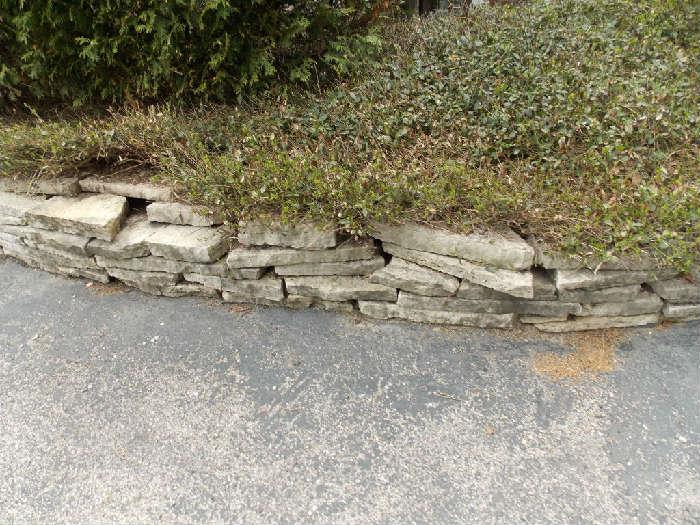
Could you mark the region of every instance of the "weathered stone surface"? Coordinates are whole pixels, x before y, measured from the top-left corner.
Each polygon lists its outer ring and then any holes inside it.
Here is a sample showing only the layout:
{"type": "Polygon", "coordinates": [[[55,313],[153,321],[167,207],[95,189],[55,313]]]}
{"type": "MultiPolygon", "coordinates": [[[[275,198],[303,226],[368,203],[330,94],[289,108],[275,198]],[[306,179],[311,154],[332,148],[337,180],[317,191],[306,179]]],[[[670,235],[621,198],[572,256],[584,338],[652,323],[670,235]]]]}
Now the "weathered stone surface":
{"type": "Polygon", "coordinates": [[[0,215],[0,225],[12,225],[17,226],[26,224],[26,220],[23,218],[5,215],[0,215]]]}
{"type": "Polygon", "coordinates": [[[576,302],[586,304],[596,304],[608,302],[621,302],[638,298],[642,293],[641,285],[637,284],[606,288],[598,290],[577,289],[567,290],[566,289],[559,291],[558,295],[560,300],[568,302],[576,302]]]}
{"type": "Polygon", "coordinates": [[[532,324],[549,323],[567,321],[567,316],[550,317],[546,316],[541,316],[521,315],[519,318],[520,322],[524,324],[532,324]]]}
{"type": "Polygon", "coordinates": [[[659,314],[643,314],[645,315],[629,316],[597,317],[583,317],[560,322],[543,323],[534,325],[541,331],[559,333],[573,331],[591,330],[609,328],[617,328],[637,326],[641,326],[658,323],[660,319],[659,314]]]}
{"type": "Polygon", "coordinates": [[[533,279],[533,300],[551,301],[557,299],[557,293],[556,286],[552,277],[546,272],[539,269],[532,269],[533,279]]]}
{"type": "Polygon", "coordinates": [[[180,297],[194,297],[217,298],[220,296],[218,291],[199,284],[189,282],[187,283],[180,283],[163,287],[159,294],[168,297],[176,298],[180,297]]]}
{"type": "Polygon", "coordinates": [[[174,202],[155,202],[148,205],[146,209],[148,220],[152,222],[166,223],[178,225],[207,226],[219,225],[223,223],[223,217],[219,214],[213,212],[205,213],[198,213],[195,207],[186,204],[174,202]]]}
{"type": "Polygon", "coordinates": [[[282,280],[270,276],[257,280],[234,280],[222,278],[223,299],[227,302],[248,302],[265,304],[274,303],[281,303],[285,297],[283,284],[282,280]]]}
{"type": "Polygon", "coordinates": [[[338,243],[338,236],[334,229],[330,228],[322,229],[313,224],[307,223],[292,224],[286,225],[278,221],[273,221],[266,223],[252,221],[248,222],[241,222],[238,238],[239,242],[244,245],[269,246],[279,246],[304,249],[322,249],[335,247],[338,243]]]}
{"type": "Polygon", "coordinates": [[[23,244],[21,237],[8,233],[0,231],[0,245],[7,244],[23,244]]]}
{"type": "Polygon", "coordinates": [[[370,282],[404,290],[422,295],[435,296],[450,296],[456,293],[460,283],[457,278],[404,260],[394,256],[390,263],[377,271],[370,276],[370,282]]]}
{"type": "Polygon", "coordinates": [[[90,238],[72,234],[36,228],[32,228],[28,233],[27,238],[34,242],[69,252],[79,255],[85,256],[89,255],[87,248],[90,238]]]}
{"type": "Polygon", "coordinates": [[[60,266],[76,268],[93,269],[100,269],[92,257],[81,255],[72,251],[62,249],[55,246],[51,246],[35,242],[30,240],[24,242],[34,250],[35,257],[48,263],[60,266]]]}
{"type": "Polygon", "coordinates": [[[378,284],[371,283],[367,278],[351,276],[331,276],[329,277],[291,277],[285,279],[286,287],[289,294],[309,296],[329,301],[368,300],[385,301],[397,301],[397,290],[378,284]]]}
{"type": "Polygon", "coordinates": [[[377,251],[372,242],[348,240],[335,248],[322,250],[301,250],[286,248],[261,248],[239,247],[233,249],[228,255],[227,262],[230,268],[239,268],[262,267],[292,265],[308,263],[328,263],[371,259],[377,256],[377,251]]]}
{"type": "Polygon", "coordinates": [[[576,314],[581,311],[581,305],[554,301],[526,301],[513,298],[509,300],[487,299],[478,299],[474,300],[451,297],[432,297],[422,296],[400,291],[397,304],[403,307],[415,309],[493,313],[518,313],[532,315],[557,316],[566,318],[567,314],[576,314]]]}
{"type": "Polygon", "coordinates": [[[353,261],[322,263],[308,263],[293,265],[275,267],[275,273],[281,276],[328,276],[337,275],[341,276],[364,275],[368,275],[383,267],[385,263],[383,257],[379,256],[372,259],[353,261]]]}
{"type": "Polygon", "coordinates": [[[228,272],[224,274],[233,279],[240,279],[253,280],[260,279],[267,272],[268,268],[233,268],[228,270],[228,272]]]}
{"type": "Polygon", "coordinates": [[[666,304],[663,308],[663,314],[665,319],[677,321],[700,319],[700,304],[666,304]]]}
{"type": "Polygon", "coordinates": [[[375,226],[377,231],[377,237],[384,242],[392,243],[406,248],[450,256],[499,268],[514,270],[521,270],[530,268],[534,260],[534,250],[528,243],[513,232],[503,234],[499,233],[472,233],[468,235],[463,235],[415,224],[408,224],[397,226],[380,224],[375,226]]]}
{"type": "Polygon", "coordinates": [[[508,301],[489,299],[480,299],[476,300],[464,299],[453,297],[436,297],[426,296],[400,291],[398,298],[397,305],[407,309],[411,309],[452,312],[483,313],[503,314],[516,312],[516,305],[515,301],[508,301]]]}
{"type": "Polygon", "coordinates": [[[656,313],[662,310],[663,301],[657,295],[649,293],[644,293],[639,298],[630,300],[623,302],[614,302],[591,305],[583,305],[579,316],[627,316],[640,315],[650,313],[656,313]]]}
{"type": "Polygon", "coordinates": [[[700,285],[681,278],[667,280],[650,282],[648,283],[655,293],[656,293],[664,299],[672,303],[689,303],[700,302],[700,285]]]}
{"type": "Polygon", "coordinates": [[[136,271],[119,268],[108,268],[107,273],[111,276],[129,285],[151,294],[161,295],[163,287],[177,284],[180,280],[181,275],[172,273],[158,272],[148,272],[136,271]]]}
{"type": "Polygon", "coordinates": [[[367,316],[379,319],[398,318],[418,322],[453,325],[472,326],[486,328],[509,328],[514,326],[516,319],[516,314],[510,314],[470,313],[464,312],[435,311],[405,308],[397,304],[384,302],[366,301],[361,300],[358,304],[361,312],[367,316]]]}
{"type": "Polygon", "coordinates": [[[168,187],[147,182],[135,182],[118,180],[111,178],[103,178],[96,176],[84,178],[80,182],[80,188],[85,192],[109,194],[152,201],[162,201],[169,202],[173,200],[173,193],[172,189],[168,187]]]}
{"type": "Polygon", "coordinates": [[[0,215],[8,218],[25,219],[27,212],[45,201],[45,196],[34,196],[4,192],[0,192],[0,215]]]}
{"type": "Polygon", "coordinates": [[[455,276],[459,278],[464,278],[466,274],[465,269],[458,258],[421,251],[408,248],[389,242],[384,242],[382,246],[384,251],[394,256],[435,270],[444,273],[455,276]]]}
{"type": "Polygon", "coordinates": [[[147,241],[155,232],[164,227],[163,225],[155,224],[149,222],[145,214],[141,213],[133,213],[127,217],[122,228],[112,241],[110,242],[99,239],[93,239],[88,245],[87,249],[89,254],[94,255],[99,255],[116,259],[123,259],[137,257],[143,257],[150,254],[150,250],[147,241]]]}
{"type": "Polygon", "coordinates": [[[135,271],[153,272],[182,273],[189,270],[187,263],[183,261],[177,261],[161,257],[151,256],[128,259],[114,259],[97,255],[95,258],[97,265],[104,268],[120,268],[135,271]]]}
{"type": "Polygon", "coordinates": [[[224,255],[228,247],[228,243],[223,234],[218,229],[191,226],[167,225],[157,231],[146,240],[152,254],[172,259],[204,263],[208,263],[216,261],[224,255]]]}
{"type": "Polygon", "coordinates": [[[116,236],[128,211],[128,203],[124,197],[109,195],[85,195],[77,197],[53,197],[41,203],[27,211],[27,219],[31,225],[41,228],[103,239],[110,242],[116,236]]]}
{"type": "Polygon", "coordinates": [[[544,243],[533,238],[530,238],[526,241],[532,246],[535,251],[535,264],[548,269],[575,270],[588,268],[594,270],[619,270],[642,271],[649,271],[658,269],[658,262],[648,255],[644,254],[637,256],[625,256],[623,257],[611,256],[605,259],[593,258],[585,261],[582,257],[567,255],[552,249],[544,243]]]}
{"type": "Polygon", "coordinates": [[[77,177],[61,177],[63,178],[43,179],[14,179],[0,178],[0,191],[30,194],[36,194],[66,196],[74,196],[80,193],[80,189],[79,182],[77,177]]]}
{"type": "Polygon", "coordinates": [[[535,279],[532,271],[517,271],[480,266],[466,261],[462,261],[465,271],[465,278],[472,282],[516,297],[527,298],[531,299],[535,297],[535,279]]]}
{"type": "Polygon", "coordinates": [[[198,283],[210,289],[221,290],[222,288],[222,281],[221,277],[212,275],[206,275],[194,273],[185,273],[183,277],[187,281],[191,282],[198,283]]]}
{"type": "Polygon", "coordinates": [[[668,271],[655,272],[635,271],[604,271],[594,272],[590,270],[557,270],[555,273],[556,286],[559,291],[579,289],[600,289],[610,287],[616,287],[628,285],[640,284],[646,281],[653,280],[654,275],[661,275],[668,274],[668,271]]]}
{"type": "Polygon", "coordinates": [[[285,301],[285,305],[291,308],[301,309],[308,308],[315,308],[323,310],[347,313],[353,312],[355,309],[353,303],[349,301],[326,301],[316,298],[297,295],[289,295],[285,301]]]}
{"type": "Polygon", "coordinates": [[[471,300],[484,299],[512,300],[514,298],[509,295],[471,282],[463,279],[457,292],[457,297],[464,299],[469,299],[471,300]]]}

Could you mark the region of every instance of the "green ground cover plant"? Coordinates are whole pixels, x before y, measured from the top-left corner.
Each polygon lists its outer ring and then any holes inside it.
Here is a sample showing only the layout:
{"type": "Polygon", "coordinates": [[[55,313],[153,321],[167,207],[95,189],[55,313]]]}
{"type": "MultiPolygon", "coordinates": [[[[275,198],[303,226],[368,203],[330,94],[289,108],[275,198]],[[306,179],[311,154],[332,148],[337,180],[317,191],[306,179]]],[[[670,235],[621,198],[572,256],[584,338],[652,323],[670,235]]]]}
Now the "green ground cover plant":
{"type": "Polygon", "coordinates": [[[335,60],[344,80],[327,89],[309,84],[304,90],[274,90],[244,103],[183,109],[168,105],[116,110],[107,115],[9,121],[0,131],[0,176],[46,176],[94,170],[131,170],[144,167],[157,171],[157,178],[176,184],[185,201],[224,209],[231,222],[275,213],[290,221],[302,218],[334,222],[352,233],[366,233],[375,220],[414,220],[462,231],[485,227],[510,227],[524,235],[535,235],[566,251],[594,255],[647,252],[667,263],[686,268],[700,255],[700,3],[692,0],[561,0],[469,10],[467,16],[443,15],[387,23],[361,40],[338,45],[335,60]],[[381,47],[381,58],[362,46],[381,47]]]}

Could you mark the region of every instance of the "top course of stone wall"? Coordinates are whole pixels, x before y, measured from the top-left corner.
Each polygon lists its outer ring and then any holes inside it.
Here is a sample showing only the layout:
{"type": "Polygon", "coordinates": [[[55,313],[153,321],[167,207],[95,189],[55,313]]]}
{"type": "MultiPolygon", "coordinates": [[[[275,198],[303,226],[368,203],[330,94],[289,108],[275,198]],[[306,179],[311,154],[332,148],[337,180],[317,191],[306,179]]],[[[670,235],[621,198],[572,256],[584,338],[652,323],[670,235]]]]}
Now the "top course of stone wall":
{"type": "Polygon", "coordinates": [[[203,296],[227,301],[303,308],[312,307],[358,313],[381,319],[396,318],[419,322],[509,329],[520,323],[532,324],[542,331],[556,332],[658,324],[663,319],[675,321],[700,318],[700,270],[683,277],[674,271],[657,267],[648,257],[604,260],[588,266],[582,259],[562,256],[533,239],[524,239],[512,231],[480,232],[464,235],[416,224],[393,225],[375,224],[373,238],[352,239],[332,228],[307,223],[291,224],[251,222],[239,224],[237,237],[228,233],[221,216],[176,201],[172,189],[152,184],[91,177],[40,181],[0,181],[0,248],[4,254],[46,271],[103,282],[117,280],[151,294],[173,297],[203,296]]]}

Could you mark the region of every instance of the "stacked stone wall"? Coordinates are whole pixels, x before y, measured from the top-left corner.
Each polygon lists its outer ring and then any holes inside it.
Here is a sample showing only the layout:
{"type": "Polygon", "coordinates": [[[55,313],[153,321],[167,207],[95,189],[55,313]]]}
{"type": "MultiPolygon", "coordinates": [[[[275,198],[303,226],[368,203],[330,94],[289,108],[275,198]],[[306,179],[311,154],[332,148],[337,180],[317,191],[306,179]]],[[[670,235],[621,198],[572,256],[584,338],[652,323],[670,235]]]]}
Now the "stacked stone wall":
{"type": "Polygon", "coordinates": [[[532,239],[524,239],[513,232],[484,232],[462,235],[415,224],[397,225],[376,224],[374,238],[357,240],[343,236],[333,229],[310,224],[240,223],[236,238],[227,233],[221,217],[175,201],[170,188],[91,177],[84,179],[64,179],[35,183],[5,181],[0,194],[0,245],[3,254],[49,272],[107,283],[115,279],[150,294],[172,297],[200,296],[236,302],[354,312],[381,319],[395,318],[428,323],[504,328],[529,323],[544,331],[557,332],[657,324],[664,319],[678,321],[700,318],[700,270],[681,277],[674,271],[658,267],[647,257],[598,261],[592,268],[575,258],[561,256],[532,239]]]}

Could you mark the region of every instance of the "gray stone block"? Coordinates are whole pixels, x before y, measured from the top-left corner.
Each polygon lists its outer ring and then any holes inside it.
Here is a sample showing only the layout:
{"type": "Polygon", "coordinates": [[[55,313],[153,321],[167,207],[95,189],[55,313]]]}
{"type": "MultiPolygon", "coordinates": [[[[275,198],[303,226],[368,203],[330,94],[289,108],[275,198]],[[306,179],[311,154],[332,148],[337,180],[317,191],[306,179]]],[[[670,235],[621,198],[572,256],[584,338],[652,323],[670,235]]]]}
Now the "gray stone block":
{"type": "Polygon", "coordinates": [[[385,224],[378,224],[374,226],[377,231],[376,236],[384,242],[392,243],[406,248],[454,257],[491,266],[513,270],[523,270],[531,267],[534,260],[534,250],[526,241],[513,232],[499,233],[492,232],[486,233],[472,233],[468,235],[463,235],[415,224],[407,224],[396,226],[385,224]]]}
{"type": "Polygon", "coordinates": [[[155,202],[148,205],[146,209],[148,220],[152,222],[166,223],[178,225],[207,226],[219,225],[223,223],[223,217],[219,214],[212,212],[207,213],[203,212],[198,212],[196,208],[186,204],[174,202],[155,202]]]}
{"type": "Polygon", "coordinates": [[[225,254],[228,248],[228,241],[219,229],[190,226],[167,225],[158,230],[146,240],[152,254],[176,260],[204,263],[210,263],[218,260],[225,254]]]}
{"type": "Polygon", "coordinates": [[[30,194],[37,194],[63,196],[74,196],[80,193],[80,189],[79,182],[77,177],[61,177],[49,179],[18,179],[0,178],[0,191],[30,194]]]}
{"type": "Polygon", "coordinates": [[[239,242],[244,245],[269,246],[278,246],[303,249],[322,249],[335,247],[338,243],[338,237],[334,228],[322,228],[316,225],[308,223],[290,224],[283,224],[279,221],[271,221],[267,223],[251,221],[240,223],[238,238],[239,242]]]}
{"type": "Polygon", "coordinates": [[[611,256],[604,259],[598,258],[585,259],[581,257],[564,254],[550,248],[543,242],[531,238],[527,241],[535,251],[535,264],[548,269],[575,270],[579,269],[606,270],[651,271],[660,269],[657,261],[647,254],[641,254],[637,256],[629,255],[620,257],[616,256],[611,256]]]}
{"type": "Polygon", "coordinates": [[[666,304],[663,308],[663,315],[665,319],[676,321],[680,321],[700,319],[700,304],[666,304]]]}
{"type": "Polygon", "coordinates": [[[26,225],[26,220],[23,218],[16,217],[5,215],[0,215],[0,225],[14,225],[12,226],[26,225]]]}
{"type": "Polygon", "coordinates": [[[116,259],[122,259],[147,256],[151,253],[147,241],[155,232],[164,227],[163,225],[155,224],[149,222],[145,214],[141,213],[133,213],[126,218],[122,228],[111,242],[98,239],[91,240],[87,248],[89,254],[94,255],[99,255],[116,259]]]}
{"type": "Polygon", "coordinates": [[[341,276],[364,275],[368,275],[385,266],[384,257],[378,256],[371,259],[354,261],[319,263],[308,263],[293,265],[275,267],[275,273],[281,276],[329,276],[336,275],[341,276]]]}
{"type": "Polygon", "coordinates": [[[164,287],[175,285],[180,281],[182,275],[162,272],[150,272],[136,271],[119,268],[107,268],[107,273],[111,276],[123,282],[128,285],[149,293],[156,295],[161,295],[164,287]]]}
{"type": "Polygon", "coordinates": [[[174,196],[172,188],[147,182],[135,182],[123,180],[119,180],[112,177],[105,177],[93,176],[85,178],[80,181],[80,188],[85,192],[117,195],[127,197],[147,200],[148,201],[163,201],[168,202],[172,201],[174,196]]]}
{"type": "Polygon", "coordinates": [[[700,302],[700,285],[679,277],[675,279],[649,282],[649,286],[653,289],[653,291],[664,299],[672,303],[689,303],[700,302]]]}
{"type": "Polygon", "coordinates": [[[605,288],[639,284],[653,280],[657,280],[661,276],[670,275],[674,275],[675,271],[661,270],[657,272],[637,271],[627,271],[615,270],[594,272],[590,270],[556,270],[555,277],[556,286],[559,291],[581,289],[590,289],[595,290],[605,288]]]}
{"type": "Polygon", "coordinates": [[[206,275],[194,273],[185,273],[183,276],[186,281],[200,284],[210,289],[221,290],[222,288],[222,278],[218,276],[210,275],[206,275]]]}
{"type": "Polygon", "coordinates": [[[30,225],[41,228],[92,237],[112,241],[119,231],[128,211],[128,203],[124,197],[109,195],[83,195],[76,197],[53,197],[28,210],[26,215],[30,225]]]}
{"type": "Polygon", "coordinates": [[[406,308],[394,303],[367,301],[360,300],[358,304],[361,312],[365,315],[379,319],[399,318],[417,322],[452,325],[469,326],[487,328],[509,328],[515,326],[516,314],[498,314],[437,311],[414,309],[406,308]]]}
{"type": "Polygon", "coordinates": [[[514,298],[507,294],[493,290],[493,289],[473,283],[465,279],[461,283],[456,296],[463,299],[468,299],[473,300],[482,299],[511,300],[514,298]]]}
{"type": "Polygon", "coordinates": [[[261,304],[274,303],[280,303],[285,299],[283,281],[269,276],[258,280],[235,280],[222,278],[222,283],[223,297],[226,302],[245,302],[258,303],[262,300],[261,304]]]}
{"type": "Polygon", "coordinates": [[[397,289],[371,283],[367,278],[351,276],[331,276],[329,277],[291,277],[285,279],[286,289],[290,295],[301,295],[313,297],[329,301],[369,300],[386,301],[397,301],[397,289]]]}
{"type": "Polygon", "coordinates": [[[381,284],[393,288],[397,288],[422,295],[433,296],[450,296],[456,293],[460,284],[457,278],[399,258],[394,256],[390,263],[377,271],[370,276],[370,282],[381,284]]]}
{"type": "Polygon", "coordinates": [[[525,315],[521,315],[519,318],[520,322],[524,324],[534,324],[549,323],[566,321],[569,318],[566,316],[547,316],[525,315]]]}
{"type": "Polygon", "coordinates": [[[604,288],[598,290],[576,289],[569,290],[565,289],[558,292],[560,300],[568,302],[576,302],[586,304],[596,304],[608,302],[621,302],[638,298],[642,293],[641,285],[637,284],[632,285],[604,288]]]}
{"type": "Polygon", "coordinates": [[[4,217],[3,224],[10,218],[19,219],[25,219],[27,212],[46,200],[44,196],[35,196],[5,192],[0,192],[0,215],[4,217]]]}
{"type": "Polygon", "coordinates": [[[285,305],[290,308],[300,309],[309,308],[314,308],[329,311],[348,313],[355,311],[355,308],[353,303],[349,301],[327,301],[316,298],[297,295],[288,295],[285,301],[285,305]]]}
{"type": "Polygon", "coordinates": [[[644,293],[638,298],[622,302],[614,302],[591,305],[583,305],[579,316],[627,316],[640,315],[650,313],[656,313],[662,310],[663,301],[657,295],[649,293],[644,293]]]}
{"type": "Polygon", "coordinates": [[[160,295],[173,298],[188,297],[219,298],[219,291],[194,283],[188,282],[186,283],[180,283],[163,287],[160,291],[160,295]]]}
{"type": "Polygon", "coordinates": [[[535,297],[535,277],[531,271],[516,271],[504,269],[481,266],[466,261],[462,261],[465,271],[465,278],[472,282],[515,297],[526,298],[531,299],[535,297]]]}
{"type": "Polygon", "coordinates": [[[230,278],[234,279],[255,280],[260,279],[267,272],[268,268],[231,268],[224,274],[230,278]]]}
{"type": "Polygon", "coordinates": [[[309,263],[328,263],[371,259],[377,256],[377,251],[371,241],[360,241],[348,240],[335,248],[318,250],[305,250],[286,248],[270,248],[236,247],[228,254],[227,261],[230,268],[243,268],[281,266],[309,263]]]}
{"type": "Polygon", "coordinates": [[[592,330],[610,328],[618,328],[649,325],[658,323],[660,319],[660,314],[643,314],[645,315],[629,316],[595,317],[582,317],[570,320],[559,322],[542,323],[534,325],[541,331],[558,333],[574,331],[592,330]]]}
{"type": "Polygon", "coordinates": [[[465,278],[466,272],[459,258],[436,254],[408,248],[389,242],[384,242],[382,246],[384,251],[394,256],[440,272],[460,278],[465,278]]]}

